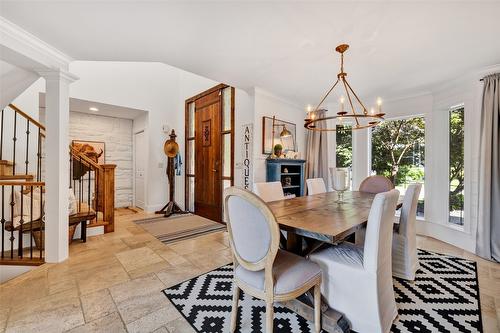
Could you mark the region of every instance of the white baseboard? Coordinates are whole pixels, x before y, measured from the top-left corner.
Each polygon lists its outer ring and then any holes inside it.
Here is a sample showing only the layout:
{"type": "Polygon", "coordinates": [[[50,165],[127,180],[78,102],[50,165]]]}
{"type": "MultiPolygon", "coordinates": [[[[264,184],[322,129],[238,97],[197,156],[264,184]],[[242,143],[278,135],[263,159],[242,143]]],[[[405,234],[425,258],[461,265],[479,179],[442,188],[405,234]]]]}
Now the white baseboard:
{"type": "Polygon", "coordinates": [[[439,224],[434,223],[421,220],[418,220],[416,227],[417,234],[426,236],[434,238],[452,245],[470,252],[475,254],[475,241],[474,236],[468,233],[458,230],[452,228],[445,225],[439,224]]]}

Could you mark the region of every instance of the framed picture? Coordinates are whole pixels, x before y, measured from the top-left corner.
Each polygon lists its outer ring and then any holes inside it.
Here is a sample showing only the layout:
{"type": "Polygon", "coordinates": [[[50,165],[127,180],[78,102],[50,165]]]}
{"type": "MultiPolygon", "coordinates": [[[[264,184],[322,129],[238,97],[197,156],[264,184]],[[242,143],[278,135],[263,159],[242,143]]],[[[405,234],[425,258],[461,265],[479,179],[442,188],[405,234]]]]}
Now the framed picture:
{"type": "MultiPolygon", "coordinates": [[[[280,143],[283,147],[283,152],[292,151],[296,151],[296,125],[292,123],[275,118],[274,121],[274,145],[280,143]],[[292,136],[279,137],[284,128],[290,132],[292,136]]],[[[273,132],[273,117],[268,117],[264,116],[262,126],[262,154],[271,154],[273,150],[273,140],[272,136],[273,132]]]]}
{"type": "Polygon", "coordinates": [[[72,140],[72,147],[76,148],[79,151],[84,153],[95,162],[99,164],[105,164],[105,143],[96,141],[78,140],[72,140]]]}

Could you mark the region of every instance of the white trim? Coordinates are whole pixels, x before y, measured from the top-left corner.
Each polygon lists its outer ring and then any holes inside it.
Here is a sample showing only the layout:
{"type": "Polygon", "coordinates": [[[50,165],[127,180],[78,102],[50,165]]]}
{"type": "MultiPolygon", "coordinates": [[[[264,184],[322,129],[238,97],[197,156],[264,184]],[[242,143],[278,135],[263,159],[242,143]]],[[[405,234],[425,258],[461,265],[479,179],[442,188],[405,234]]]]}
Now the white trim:
{"type": "MultiPolygon", "coordinates": [[[[74,59],[30,33],[15,24],[0,16],[0,35],[1,45],[23,57],[25,57],[34,63],[38,63],[40,67],[49,69],[50,68],[54,69],[57,68],[68,71],[69,65],[74,59]]],[[[33,70],[34,67],[26,69],[33,70]]]]}
{"type": "Polygon", "coordinates": [[[261,95],[275,99],[283,103],[296,108],[305,110],[304,111],[304,118],[306,115],[305,106],[301,105],[282,96],[277,95],[261,88],[259,87],[254,87],[254,93],[257,94],[261,94],[261,95]]]}

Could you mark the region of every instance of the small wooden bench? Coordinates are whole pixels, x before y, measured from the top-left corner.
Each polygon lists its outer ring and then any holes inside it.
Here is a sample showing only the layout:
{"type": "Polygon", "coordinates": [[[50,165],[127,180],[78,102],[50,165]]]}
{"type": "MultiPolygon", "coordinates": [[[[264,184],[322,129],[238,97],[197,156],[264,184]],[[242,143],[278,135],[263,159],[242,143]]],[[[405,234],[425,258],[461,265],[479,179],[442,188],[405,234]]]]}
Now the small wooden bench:
{"type": "MultiPolygon", "coordinates": [[[[81,238],[82,242],[86,242],[86,231],[87,227],[86,222],[94,219],[98,216],[94,210],[90,209],[90,210],[83,211],[73,214],[69,216],[69,227],[76,227],[77,224],[81,224],[81,238]]],[[[22,233],[28,233],[32,232],[36,233],[44,230],[44,222],[40,219],[25,222],[22,225],[22,233]]],[[[6,221],[4,225],[5,230],[9,232],[14,231],[21,231],[21,225],[16,226],[18,227],[13,228],[12,221],[6,221]]],[[[70,234],[72,239],[74,233],[74,229],[70,234]]],[[[72,242],[70,238],[68,242],[72,242]]],[[[38,248],[38,242],[37,245],[38,248]]]]}

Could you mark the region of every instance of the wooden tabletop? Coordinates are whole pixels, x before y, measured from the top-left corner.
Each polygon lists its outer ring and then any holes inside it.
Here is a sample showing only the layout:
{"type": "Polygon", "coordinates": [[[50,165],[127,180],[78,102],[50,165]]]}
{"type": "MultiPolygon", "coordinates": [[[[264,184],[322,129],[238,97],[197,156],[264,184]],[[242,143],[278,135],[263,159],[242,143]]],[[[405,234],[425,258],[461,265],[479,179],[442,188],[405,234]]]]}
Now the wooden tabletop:
{"type": "MultiPolygon", "coordinates": [[[[296,233],[297,235],[304,236],[330,243],[335,243],[345,238],[359,229],[366,225],[371,205],[375,195],[370,193],[355,191],[346,191],[344,194],[344,203],[337,203],[338,195],[336,192],[330,192],[314,195],[300,197],[272,202],[268,203],[282,229],[296,233]]],[[[398,201],[398,207],[401,206],[402,200],[401,196],[398,201]]]]}

